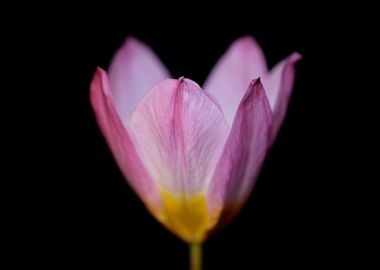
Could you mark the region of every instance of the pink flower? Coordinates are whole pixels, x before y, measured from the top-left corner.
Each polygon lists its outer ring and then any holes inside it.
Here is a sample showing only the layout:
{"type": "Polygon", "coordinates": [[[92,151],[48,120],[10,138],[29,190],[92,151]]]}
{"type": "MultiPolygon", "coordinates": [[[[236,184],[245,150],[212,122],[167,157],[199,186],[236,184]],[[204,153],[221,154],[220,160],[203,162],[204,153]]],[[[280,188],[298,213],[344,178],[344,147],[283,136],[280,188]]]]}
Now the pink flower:
{"type": "Polygon", "coordinates": [[[278,131],[285,115],[295,75],[295,63],[302,57],[296,52],[268,71],[263,53],[253,38],[243,37],[235,41],[215,66],[203,87],[188,79],[170,79],[170,74],[151,50],[145,45],[133,38],[128,38],[124,44],[115,55],[108,73],[98,67],[91,85],[91,101],[100,127],[121,170],[131,186],[139,196],[153,215],[170,230],[184,240],[191,243],[201,243],[216,226],[228,220],[236,214],[251,192],[267,151],[278,131]]]}

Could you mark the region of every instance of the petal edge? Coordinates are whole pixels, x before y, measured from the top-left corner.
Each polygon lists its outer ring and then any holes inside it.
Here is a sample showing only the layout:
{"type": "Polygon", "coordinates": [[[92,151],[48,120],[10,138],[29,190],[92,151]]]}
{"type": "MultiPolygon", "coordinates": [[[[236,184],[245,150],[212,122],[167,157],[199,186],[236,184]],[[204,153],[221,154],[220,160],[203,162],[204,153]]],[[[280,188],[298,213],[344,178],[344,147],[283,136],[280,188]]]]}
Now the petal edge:
{"type": "Polygon", "coordinates": [[[137,105],[141,100],[142,98],[154,85],[163,80],[170,77],[170,74],[153,50],[146,45],[144,43],[133,37],[128,37],[115,54],[111,62],[109,70],[109,81],[112,93],[114,98],[115,106],[125,126],[127,125],[131,116],[137,105]]]}
{"type": "Polygon", "coordinates": [[[298,61],[302,60],[302,56],[298,53],[294,53],[279,63],[268,73],[263,76],[263,84],[267,94],[268,98],[273,114],[273,125],[272,142],[273,142],[278,132],[285,117],[293,86],[295,77],[295,67],[298,61]]]}
{"type": "Polygon", "coordinates": [[[99,126],[106,140],[121,171],[132,188],[139,196],[151,212],[156,215],[158,210],[161,206],[161,200],[157,190],[145,168],[135,148],[135,146],[128,132],[124,126],[114,106],[112,94],[110,89],[106,72],[100,68],[97,68],[90,86],[90,97],[92,106],[99,126]]]}
{"type": "Polygon", "coordinates": [[[243,98],[247,86],[252,80],[264,75],[267,71],[267,67],[265,57],[260,46],[252,36],[245,36],[234,41],[218,61],[210,73],[204,85],[206,92],[211,93],[218,101],[229,124],[232,125],[236,112],[242,98],[243,98]]]}
{"type": "Polygon", "coordinates": [[[229,135],[222,154],[215,171],[214,176],[208,191],[208,203],[210,206],[210,212],[214,215],[219,215],[219,222],[225,223],[232,218],[238,211],[249,195],[254,185],[267,151],[271,135],[272,115],[265,91],[259,79],[252,81],[247,90],[240,104],[229,135]]]}

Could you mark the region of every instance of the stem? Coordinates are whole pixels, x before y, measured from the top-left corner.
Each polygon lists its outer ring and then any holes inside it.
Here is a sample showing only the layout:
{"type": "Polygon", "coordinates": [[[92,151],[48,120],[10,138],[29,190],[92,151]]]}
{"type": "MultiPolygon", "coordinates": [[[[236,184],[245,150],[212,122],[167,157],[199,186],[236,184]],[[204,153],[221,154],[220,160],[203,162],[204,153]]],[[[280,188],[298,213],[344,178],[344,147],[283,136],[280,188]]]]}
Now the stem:
{"type": "Polygon", "coordinates": [[[199,243],[191,243],[190,246],[190,270],[201,270],[202,268],[202,245],[199,243]]]}

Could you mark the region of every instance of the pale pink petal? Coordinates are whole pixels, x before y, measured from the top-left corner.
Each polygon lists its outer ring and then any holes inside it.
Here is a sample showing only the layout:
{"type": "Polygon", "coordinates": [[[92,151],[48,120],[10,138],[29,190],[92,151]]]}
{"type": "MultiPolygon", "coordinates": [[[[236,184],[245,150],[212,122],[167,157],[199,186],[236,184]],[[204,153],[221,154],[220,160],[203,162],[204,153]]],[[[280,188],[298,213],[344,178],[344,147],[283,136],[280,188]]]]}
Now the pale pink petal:
{"type": "Polygon", "coordinates": [[[134,145],[115,108],[112,94],[110,91],[107,75],[102,69],[98,68],[93,78],[91,85],[91,101],[96,117],[97,121],[104,136],[116,160],[119,167],[131,186],[144,202],[149,209],[154,212],[157,212],[161,205],[160,197],[157,189],[143,165],[134,145]]]}
{"type": "Polygon", "coordinates": [[[167,79],[157,85],[144,97],[134,113],[128,127],[138,147],[140,153],[152,177],[161,188],[174,194],[191,195],[202,193],[206,188],[212,176],[215,165],[221,153],[229,128],[220,110],[199,87],[196,83],[186,79],[167,79]]]}
{"type": "Polygon", "coordinates": [[[208,203],[210,207],[209,211],[213,214],[222,212],[222,221],[236,213],[249,195],[254,185],[267,151],[269,144],[271,128],[272,116],[268,100],[262,85],[259,79],[252,81],[240,104],[234,120],[232,128],[229,135],[221,157],[218,163],[208,191],[208,203]]]}
{"type": "Polygon", "coordinates": [[[295,75],[295,66],[297,62],[301,59],[301,55],[297,53],[294,53],[279,63],[267,74],[262,78],[262,82],[266,91],[267,96],[273,113],[273,140],[277,133],[281,125],[286,113],[289,100],[292,91],[295,75]]]}
{"type": "Polygon", "coordinates": [[[167,78],[170,78],[170,74],[159,59],[149,47],[134,38],[128,38],[122,47],[118,50],[113,59],[109,71],[110,84],[116,108],[125,126],[126,126],[131,116],[137,105],[145,94],[147,92],[155,85],[159,82],[167,78]]]}
{"type": "Polygon", "coordinates": [[[235,41],[221,58],[213,69],[204,85],[204,89],[215,97],[218,101],[224,113],[226,119],[231,126],[233,124],[236,111],[245,93],[247,85],[254,79],[258,78],[267,72],[267,68],[264,55],[258,43],[251,37],[247,36],[239,39],[235,41]]]}

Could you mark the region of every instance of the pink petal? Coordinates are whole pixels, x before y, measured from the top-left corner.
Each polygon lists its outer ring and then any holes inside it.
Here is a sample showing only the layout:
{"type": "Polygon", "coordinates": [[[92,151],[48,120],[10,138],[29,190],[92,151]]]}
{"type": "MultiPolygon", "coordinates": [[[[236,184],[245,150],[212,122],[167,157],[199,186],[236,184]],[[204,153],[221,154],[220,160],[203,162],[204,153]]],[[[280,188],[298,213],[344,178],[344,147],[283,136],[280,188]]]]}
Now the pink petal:
{"type": "Polygon", "coordinates": [[[298,61],[302,58],[300,54],[294,53],[279,63],[272,69],[270,73],[266,74],[262,79],[264,87],[266,91],[268,98],[273,114],[273,140],[277,133],[280,127],[285,116],[294,81],[295,75],[295,66],[298,61]]]}
{"type": "Polygon", "coordinates": [[[227,219],[237,212],[252,190],[269,145],[272,116],[269,104],[263,87],[259,79],[252,81],[238,108],[233,124],[221,157],[217,165],[208,193],[208,202],[211,213],[218,213],[222,212],[222,220],[227,219]]]}
{"type": "Polygon", "coordinates": [[[153,212],[157,212],[157,210],[161,205],[159,194],[157,189],[143,165],[130,136],[124,126],[114,106],[114,103],[108,80],[107,75],[102,69],[98,68],[93,78],[91,85],[91,101],[97,120],[102,132],[105,137],[118,164],[122,172],[131,186],[144,202],[149,209],[153,212]]]}
{"type": "Polygon", "coordinates": [[[109,71],[110,84],[116,108],[124,124],[127,125],[130,118],[137,105],[145,94],[147,92],[155,85],[159,82],[171,76],[159,59],[149,47],[134,38],[128,38],[122,47],[118,50],[113,59],[109,71]]]}
{"type": "Polygon", "coordinates": [[[173,194],[190,195],[202,193],[206,188],[212,176],[217,161],[221,153],[229,128],[220,110],[200,88],[197,84],[192,81],[185,79],[176,80],[172,79],[167,79],[155,86],[143,99],[134,113],[129,124],[129,128],[138,147],[140,153],[152,177],[160,188],[173,194]]]}
{"type": "Polygon", "coordinates": [[[213,69],[204,85],[204,89],[215,97],[219,103],[229,124],[232,125],[236,111],[245,93],[246,88],[252,80],[261,76],[267,72],[267,68],[264,55],[260,47],[252,37],[246,36],[235,41],[221,58],[213,69]]]}

